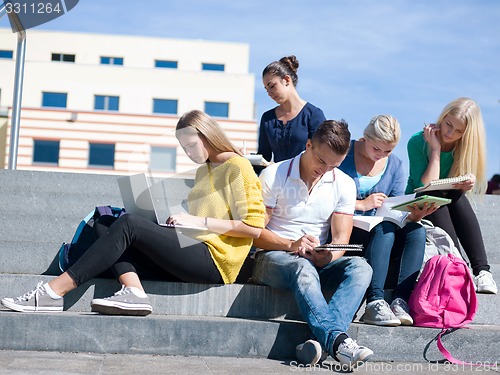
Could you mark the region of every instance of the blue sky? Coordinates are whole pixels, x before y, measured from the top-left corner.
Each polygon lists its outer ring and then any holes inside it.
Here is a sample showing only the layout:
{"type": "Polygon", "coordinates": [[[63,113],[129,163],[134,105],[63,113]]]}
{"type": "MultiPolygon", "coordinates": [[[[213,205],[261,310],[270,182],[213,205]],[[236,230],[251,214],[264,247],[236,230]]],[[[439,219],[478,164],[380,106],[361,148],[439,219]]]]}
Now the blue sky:
{"type": "Polygon", "coordinates": [[[250,70],[256,78],[257,119],[266,110],[275,106],[262,87],[261,72],[268,63],[286,55],[295,54],[300,61],[298,91],[304,99],[323,109],[327,118],[345,118],[349,123],[354,138],[361,137],[363,129],[374,115],[388,113],[398,118],[402,128],[402,139],[395,152],[407,166],[406,141],[411,135],[422,128],[424,122],[433,122],[447,103],[460,96],[472,97],[481,106],[486,125],[488,153],[488,178],[495,173],[500,173],[500,0],[435,0],[431,1],[381,0],[309,0],[151,0],[145,1],[113,0],[80,0],[79,4],[64,16],[38,27],[42,29],[241,42],[250,44],[250,70]]]}

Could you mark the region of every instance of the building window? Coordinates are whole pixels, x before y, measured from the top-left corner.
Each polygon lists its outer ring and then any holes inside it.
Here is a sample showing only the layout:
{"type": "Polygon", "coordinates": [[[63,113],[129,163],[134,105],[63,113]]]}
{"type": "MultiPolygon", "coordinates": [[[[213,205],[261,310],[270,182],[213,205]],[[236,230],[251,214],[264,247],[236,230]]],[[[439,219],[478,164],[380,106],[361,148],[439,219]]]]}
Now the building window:
{"type": "Polygon", "coordinates": [[[178,106],[178,100],[170,99],[153,99],[153,113],[173,114],[177,114],[178,106]]]}
{"type": "Polygon", "coordinates": [[[101,64],[108,65],[123,65],[124,59],[121,57],[111,57],[101,56],[100,61],[101,64]]]}
{"type": "Polygon", "coordinates": [[[206,63],[202,63],[202,70],[209,71],[223,71],[225,70],[225,66],[224,64],[206,63]]]}
{"type": "Polygon", "coordinates": [[[42,92],[42,107],[49,107],[66,108],[67,106],[67,93],[46,92],[42,92]]]}
{"type": "Polygon", "coordinates": [[[13,51],[9,50],[0,50],[0,58],[5,59],[12,59],[13,57],[13,51]]]}
{"type": "Polygon", "coordinates": [[[95,110],[99,110],[118,111],[119,109],[119,97],[117,96],[111,96],[95,95],[94,108],[95,110]]]}
{"type": "Polygon", "coordinates": [[[229,117],[229,103],[225,102],[205,102],[205,113],[206,113],[211,116],[218,117],[225,117],[225,118],[229,117]]]}
{"type": "Polygon", "coordinates": [[[114,168],[115,144],[93,143],[89,143],[89,161],[88,163],[89,167],[109,168],[112,169],[114,168]]]}
{"type": "Polygon", "coordinates": [[[162,60],[155,60],[155,67],[158,68],[166,68],[177,69],[178,65],[178,62],[176,61],[162,60]]]}
{"type": "Polygon", "coordinates": [[[75,56],[76,55],[72,54],[53,53],[52,52],[52,56],[51,60],[54,61],[73,62],[75,62],[75,56]]]}
{"type": "Polygon", "coordinates": [[[33,164],[38,163],[49,164],[54,165],[58,165],[59,157],[60,141],[34,140],[33,160],[33,164]]]}
{"type": "Polygon", "coordinates": [[[163,172],[174,172],[176,165],[176,147],[156,147],[151,147],[150,162],[150,167],[152,171],[163,172]]]}

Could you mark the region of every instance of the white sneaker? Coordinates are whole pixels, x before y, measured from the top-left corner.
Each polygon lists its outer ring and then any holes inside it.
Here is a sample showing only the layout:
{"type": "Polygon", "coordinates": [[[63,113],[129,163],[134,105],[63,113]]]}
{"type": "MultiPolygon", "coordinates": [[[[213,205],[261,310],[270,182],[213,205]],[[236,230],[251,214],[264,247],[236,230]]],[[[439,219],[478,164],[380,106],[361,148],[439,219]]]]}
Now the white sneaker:
{"type": "Polygon", "coordinates": [[[399,326],[401,322],[394,314],[389,305],[385,300],[376,300],[371,302],[366,305],[365,312],[360,320],[367,324],[370,324],[382,326],[399,326]]]}
{"type": "Polygon", "coordinates": [[[409,326],[414,324],[413,320],[409,312],[409,307],[406,301],[401,298],[396,298],[396,299],[392,301],[390,307],[395,316],[400,320],[402,326],[403,325],[407,325],[409,326]]]}
{"type": "Polygon", "coordinates": [[[296,347],[296,358],[303,364],[313,366],[320,362],[324,361],[327,357],[328,353],[322,349],[321,345],[317,341],[313,340],[307,340],[305,343],[301,344],[296,347]]]}
{"type": "Polygon", "coordinates": [[[374,354],[372,350],[368,348],[363,346],[359,346],[356,342],[350,338],[347,338],[340,344],[336,353],[335,352],[336,358],[340,363],[343,369],[346,369],[351,371],[355,368],[364,364],[374,354]]]}
{"type": "Polygon", "coordinates": [[[483,270],[478,275],[474,277],[474,281],[476,288],[477,293],[493,294],[497,294],[498,289],[492,275],[489,271],[483,270]]]}

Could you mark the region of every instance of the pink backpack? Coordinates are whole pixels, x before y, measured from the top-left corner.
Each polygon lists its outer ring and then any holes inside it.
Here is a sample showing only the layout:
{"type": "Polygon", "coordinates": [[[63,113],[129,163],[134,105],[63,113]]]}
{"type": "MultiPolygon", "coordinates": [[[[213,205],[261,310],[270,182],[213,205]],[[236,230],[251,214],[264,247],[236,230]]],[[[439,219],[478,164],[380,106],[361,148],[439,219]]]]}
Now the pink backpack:
{"type": "Polygon", "coordinates": [[[414,326],[438,328],[443,329],[436,339],[438,347],[443,355],[450,361],[454,363],[466,363],[453,358],[441,343],[441,335],[448,333],[450,328],[458,328],[472,322],[477,310],[477,299],[473,279],[466,262],[450,253],[446,255],[435,255],[427,261],[411,295],[409,301],[410,313],[414,320],[414,326]]]}
{"type": "Polygon", "coordinates": [[[414,326],[441,328],[457,328],[472,322],[477,310],[477,301],[474,282],[467,265],[463,260],[451,254],[445,255],[436,255],[427,261],[409,300],[410,313],[414,320],[414,326]]]}

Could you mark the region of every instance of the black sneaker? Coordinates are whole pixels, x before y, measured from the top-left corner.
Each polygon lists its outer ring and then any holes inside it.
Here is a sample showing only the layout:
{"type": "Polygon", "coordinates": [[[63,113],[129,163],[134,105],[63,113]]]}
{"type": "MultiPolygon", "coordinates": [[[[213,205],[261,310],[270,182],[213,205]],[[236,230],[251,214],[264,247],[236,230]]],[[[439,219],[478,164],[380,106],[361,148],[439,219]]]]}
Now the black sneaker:
{"type": "Polygon", "coordinates": [[[125,315],[144,316],[148,315],[152,312],[152,308],[149,297],[140,297],[135,294],[131,287],[122,286],[122,289],[117,292],[111,297],[94,299],[91,302],[91,307],[92,311],[102,313],[100,314],[115,315],[125,315]]]}

